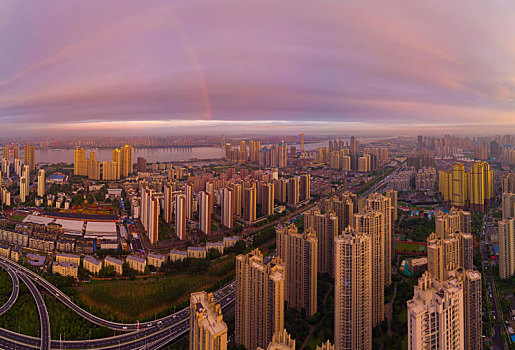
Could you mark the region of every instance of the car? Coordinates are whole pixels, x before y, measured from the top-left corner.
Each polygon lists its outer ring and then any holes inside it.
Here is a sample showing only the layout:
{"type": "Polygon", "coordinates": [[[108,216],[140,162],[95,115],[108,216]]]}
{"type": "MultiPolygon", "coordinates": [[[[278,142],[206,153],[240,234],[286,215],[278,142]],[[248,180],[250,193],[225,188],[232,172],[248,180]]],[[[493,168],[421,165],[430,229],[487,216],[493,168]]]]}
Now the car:
{"type": "Polygon", "coordinates": [[[148,324],[147,327],[151,327],[152,325],[153,324],[148,324]]]}
{"type": "Polygon", "coordinates": [[[158,325],[162,324],[162,321],[158,321],[157,323],[158,325]]]}
{"type": "Polygon", "coordinates": [[[125,330],[128,328],[125,326],[123,326],[122,329],[125,330]]]}

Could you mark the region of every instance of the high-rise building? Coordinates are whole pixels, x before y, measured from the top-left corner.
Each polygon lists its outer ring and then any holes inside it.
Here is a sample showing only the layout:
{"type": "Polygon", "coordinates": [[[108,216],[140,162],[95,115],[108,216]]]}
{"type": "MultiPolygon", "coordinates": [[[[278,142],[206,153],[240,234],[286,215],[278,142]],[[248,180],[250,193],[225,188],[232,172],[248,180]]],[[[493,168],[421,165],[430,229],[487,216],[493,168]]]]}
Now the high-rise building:
{"type": "Polygon", "coordinates": [[[515,173],[507,173],[502,175],[500,182],[501,182],[501,188],[503,193],[509,192],[514,193],[515,191],[515,173]]]}
{"type": "Polygon", "coordinates": [[[160,208],[159,203],[159,198],[153,194],[149,199],[148,208],[148,219],[149,221],[147,233],[150,243],[153,244],[157,243],[158,239],[159,221],[160,208]]]}
{"type": "Polygon", "coordinates": [[[199,212],[200,230],[205,234],[211,234],[211,215],[210,198],[210,194],[202,191],[198,194],[199,198],[199,212]]]}
{"type": "Polygon", "coordinates": [[[173,187],[171,184],[167,183],[164,187],[164,218],[165,222],[169,224],[172,222],[173,212],[173,187]]]}
{"type": "Polygon", "coordinates": [[[243,216],[242,210],[243,206],[242,201],[243,199],[242,188],[241,184],[237,183],[232,183],[231,185],[233,192],[232,191],[233,205],[234,215],[241,217],[243,216]]]}
{"type": "Polygon", "coordinates": [[[310,183],[310,179],[311,179],[309,174],[304,174],[300,176],[299,196],[299,200],[302,201],[309,200],[310,198],[310,190],[311,188],[310,183]]]}
{"type": "Polygon", "coordinates": [[[175,232],[177,236],[180,240],[184,240],[186,237],[186,197],[184,194],[180,194],[175,197],[175,232]]]}
{"type": "Polygon", "coordinates": [[[193,218],[193,195],[194,191],[193,188],[193,184],[189,183],[188,182],[185,186],[185,191],[184,189],[186,201],[186,219],[188,220],[192,220],[193,218]]]}
{"type": "Polygon", "coordinates": [[[4,158],[2,158],[2,164],[1,169],[6,178],[9,178],[10,176],[10,162],[8,159],[4,158]]]}
{"type": "Polygon", "coordinates": [[[287,189],[287,195],[288,205],[291,206],[296,207],[299,202],[299,190],[300,178],[296,176],[294,176],[288,180],[287,189]]]}
{"type": "Polygon", "coordinates": [[[482,333],[482,288],[481,275],[478,271],[470,270],[460,271],[459,276],[463,286],[464,314],[464,349],[471,350],[480,350],[483,348],[482,333]]]}
{"type": "Polygon", "coordinates": [[[502,213],[502,219],[506,219],[510,218],[515,217],[515,193],[506,193],[506,192],[502,194],[502,207],[501,205],[502,213]]]}
{"type": "Polygon", "coordinates": [[[74,175],[87,176],[87,165],[85,149],[83,148],[75,148],[74,153],[74,175]]]}
{"type": "Polygon", "coordinates": [[[35,146],[32,146],[27,144],[24,148],[24,164],[29,166],[30,167],[30,171],[35,171],[35,146]]]}
{"type": "Polygon", "coordinates": [[[262,214],[266,216],[273,215],[274,213],[274,184],[272,183],[264,183],[262,187],[262,201],[261,206],[262,210],[262,214]]]}
{"type": "Polygon", "coordinates": [[[386,196],[390,198],[391,202],[392,213],[391,217],[392,223],[392,228],[398,216],[398,194],[396,190],[391,189],[386,192],[386,196]]]}
{"type": "Polygon", "coordinates": [[[304,229],[308,231],[313,230],[316,234],[318,245],[318,254],[317,269],[319,274],[327,274],[332,277],[334,276],[334,241],[338,234],[338,218],[333,212],[323,213],[318,209],[308,211],[304,215],[304,229]]]}
{"type": "Polygon", "coordinates": [[[221,193],[222,195],[222,209],[221,207],[222,213],[222,226],[229,228],[233,228],[234,214],[234,202],[233,195],[234,197],[234,192],[232,188],[223,188],[221,193]]]}
{"type": "Polygon", "coordinates": [[[28,196],[27,188],[28,186],[28,182],[26,177],[22,176],[20,179],[20,202],[23,203],[26,201],[26,197],[28,196]]]}
{"type": "Polygon", "coordinates": [[[287,158],[288,154],[287,149],[287,145],[283,143],[281,145],[280,143],[277,149],[278,150],[277,165],[278,168],[285,168],[287,165],[287,158]]]}
{"type": "Polygon", "coordinates": [[[147,164],[146,159],[142,157],[138,157],[137,160],[137,171],[140,172],[146,172],[147,170],[147,164]]]}
{"type": "Polygon", "coordinates": [[[37,194],[39,197],[43,197],[45,193],[45,170],[43,169],[39,169],[38,174],[37,190],[37,194]]]}
{"type": "Polygon", "coordinates": [[[9,160],[10,158],[10,152],[9,145],[4,145],[3,148],[3,155],[2,159],[5,159],[9,160]]]}
{"type": "Polygon", "coordinates": [[[308,229],[303,233],[298,233],[297,227],[293,224],[276,228],[277,249],[278,255],[284,263],[284,294],[288,307],[304,312],[307,317],[314,315],[317,311],[317,280],[318,242],[314,232],[308,229]]]}
{"type": "Polygon", "coordinates": [[[493,172],[490,168],[488,163],[482,162],[473,165],[469,171],[465,171],[464,165],[460,163],[453,164],[450,171],[439,170],[439,190],[443,197],[445,202],[449,205],[460,208],[469,207],[475,211],[484,211],[494,196],[493,177],[493,172]]]}
{"type": "Polygon", "coordinates": [[[370,237],[371,243],[371,279],[372,277],[371,294],[372,312],[371,316],[372,328],[379,324],[384,320],[384,301],[385,279],[386,264],[389,268],[391,265],[390,261],[386,261],[385,236],[383,213],[375,210],[365,210],[354,216],[355,222],[354,228],[356,232],[370,237]]]}
{"type": "Polygon", "coordinates": [[[87,174],[88,178],[96,180],[100,180],[100,163],[96,158],[95,153],[91,150],[89,159],[87,162],[87,174]]]}
{"type": "MultiPolygon", "coordinates": [[[[283,331],[274,334],[272,340],[269,344],[267,348],[267,350],[294,350],[296,349],[295,344],[295,340],[291,338],[291,337],[287,332],[285,328],[283,331]]],[[[257,350],[263,350],[262,348],[258,347],[257,350]]]]}
{"type": "Polygon", "coordinates": [[[21,159],[19,158],[15,158],[14,161],[14,169],[16,174],[21,177],[22,175],[23,167],[23,163],[21,159]]]}
{"type": "Polygon", "coordinates": [[[22,178],[23,176],[26,180],[25,185],[25,193],[27,197],[29,195],[30,185],[30,166],[28,165],[23,165],[22,170],[22,178]]]}
{"type": "Polygon", "coordinates": [[[454,278],[442,282],[434,278],[427,272],[419,279],[418,285],[414,287],[414,297],[407,302],[408,312],[408,349],[413,350],[448,349],[465,349],[464,328],[463,289],[460,282],[454,278]]]}
{"type": "Polygon", "coordinates": [[[328,340],[326,342],[322,343],[323,344],[317,346],[316,350],[335,350],[335,348],[333,344],[328,340]]]}
{"type": "Polygon", "coordinates": [[[373,260],[372,243],[370,235],[362,233],[349,227],[335,239],[335,300],[334,323],[334,349],[349,350],[359,349],[368,350],[372,349],[372,293],[373,281],[372,276],[373,260]]]}
{"type": "Polygon", "coordinates": [[[505,219],[498,222],[498,230],[499,252],[499,274],[502,279],[511,277],[511,276],[515,275],[515,218],[511,218],[509,219],[505,219]]]}
{"type": "MultiPolygon", "coordinates": [[[[384,237],[384,261],[383,265],[384,271],[384,282],[385,286],[389,286],[391,283],[391,270],[392,272],[391,264],[393,252],[392,220],[392,207],[391,198],[377,193],[373,193],[366,199],[366,207],[372,210],[382,213],[382,222],[381,227],[384,237]]],[[[374,238],[372,238],[372,239],[374,243],[374,238]]]]}
{"type": "Polygon", "coordinates": [[[284,268],[280,259],[274,259],[269,263],[264,263],[262,253],[257,249],[246,255],[240,255],[236,257],[236,291],[235,314],[235,343],[248,349],[265,348],[272,340],[274,334],[281,332],[284,328],[284,268]]]}
{"type": "Polygon", "coordinates": [[[220,305],[215,303],[212,293],[200,292],[196,293],[192,293],[190,299],[190,317],[189,350],[227,350],[227,326],[223,320],[223,315],[220,305]]]}
{"type": "Polygon", "coordinates": [[[252,222],[256,220],[256,188],[254,185],[251,187],[245,187],[243,190],[243,218],[249,222],[252,222]]]}

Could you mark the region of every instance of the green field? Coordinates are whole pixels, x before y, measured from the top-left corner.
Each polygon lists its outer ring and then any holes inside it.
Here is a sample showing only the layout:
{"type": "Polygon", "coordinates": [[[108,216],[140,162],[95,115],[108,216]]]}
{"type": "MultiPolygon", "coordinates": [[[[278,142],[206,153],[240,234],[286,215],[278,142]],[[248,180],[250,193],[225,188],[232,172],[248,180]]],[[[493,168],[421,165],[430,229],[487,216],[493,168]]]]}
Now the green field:
{"type": "Polygon", "coordinates": [[[172,276],[158,276],[154,278],[140,279],[136,281],[125,280],[99,281],[95,283],[84,284],[77,288],[77,294],[87,306],[103,309],[114,314],[119,321],[131,322],[150,318],[175,306],[189,300],[190,293],[205,290],[211,287],[219,281],[233,274],[235,270],[235,262],[234,255],[230,255],[223,258],[213,261],[206,271],[193,275],[184,274],[172,276]]]}
{"type": "Polygon", "coordinates": [[[426,246],[418,243],[400,242],[395,242],[395,250],[407,252],[422,253],[426,251],[426,246]]]}

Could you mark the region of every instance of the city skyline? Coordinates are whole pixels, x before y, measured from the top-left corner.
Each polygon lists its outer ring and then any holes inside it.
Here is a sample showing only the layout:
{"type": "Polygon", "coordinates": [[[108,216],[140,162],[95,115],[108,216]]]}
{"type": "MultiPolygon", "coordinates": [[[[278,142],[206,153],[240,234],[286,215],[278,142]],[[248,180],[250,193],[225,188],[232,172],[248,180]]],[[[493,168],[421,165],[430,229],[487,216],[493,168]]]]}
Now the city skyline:
{"type": "Polygon", "coordinates": [[[424,133],[485,134],[513,129],[514,72],[512,66],[514,51],[508,33],[513,31],[514,4],[507,2],[472,4],[458,1],[451,4],[384,2],[347,3],[325,2],[301,6],[288,2],[241,3],[224,0],[213,3],[152,1],[148,2],[56,1],[47,3],[4,1],[0,7],[0,37],[5,54],[0,59],[0,116],[3,126],[0,136],[22,136],[32,133],[51,135],[159,135],[190,134],[205,130],[229,134],[252,132],[294,134],[308,130],[312,134],[409,135],[424,129],[424,133]]]}

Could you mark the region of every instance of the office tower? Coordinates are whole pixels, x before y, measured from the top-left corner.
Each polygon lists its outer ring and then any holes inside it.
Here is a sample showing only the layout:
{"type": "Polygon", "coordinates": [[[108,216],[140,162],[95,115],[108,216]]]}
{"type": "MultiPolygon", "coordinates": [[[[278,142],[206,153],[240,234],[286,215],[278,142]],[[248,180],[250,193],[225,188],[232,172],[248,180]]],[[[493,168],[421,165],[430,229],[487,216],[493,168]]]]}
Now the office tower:
{"type": "Polygon", "coordinates": [[[85,149],[83,148],[75,148],[74,153],[74,175],[85,176],[89,175],[88,174],[88,165],[86,157],[85,149]]]}
{"type": "Polygon", "coordinates": [[[4,145],[3,148],[3,155],[2,159],[4,159],[9,160],[10,158],[10,154],[9,145],[4,145]]]}
{"type": "Polygon", "coordinates": [[[354,227],[357,233],[369,236],[371,241],[371,261],[372,295],[371,299],[372,305],[372,318],[371,316],[372,328],[379,324],[384,320],[384,291],[386,283],[386,278],[385,273],[387,269],[391,267],[391,262],[386,260],[387,255],[386,248],[384,224],[384,213],[374,210],[365,210],[354,216],[355,222],[354,227]]]}
{"type": "Polygon", "coordinates": [[[357,140],[353,135],[350,140],[350,153],[353,154],[354,154],[358,153],[359,145],[359,140],[357,140]]]}
{"type": "Polygon", "coordinates": [[[247,222],[252,222],[256,220],[256,188],[254,184],[252,187],[247,187],[243,189],[243,217],[247,222]]]}
{"type": "Polygon", "coordinates": [[[257,249],[246,255],[237,255],[236,260],[236,289],[235,312],[235,343],[243,346],[247,349],[254,349],[267,346],[272,339],[274,334],[278,333],[284,329],[284,268],[280,259],[274,259],[268,263],[264,263],[262,253],[257,249]]]}
{"type": "Polygon", "coordinates": [[[414,297],[407,302],[408,310],[408,349],[413,350],[448,349],[465,349],[464,332],[463,288],[458,280],[454,278],[442,282],[434,278],[427,272],[419,279],[418,285],[414,287],[414,297]]]}
{"type": "Polygon", "coordinates": [[[222,310],[219,304],[215,304],[213,293],[199,292],[197,293],[192,293],[190,299],[190,317],[189,350],[227,350],[227,326],[223,320],[222,310]]]}
{"type": "Polygon", "coordinates": [[[193,218],[193,193],[194,193],[193,189],[193,185],[189,183],[188,182],[185,186],[185,191],[184,189],[186,201],[186,219],[188,220],[192,220],[193,218]]]}
{"type": "Polygon", "coordinates": [[[389,286],[391,283],[391,267],[393,242],[392,229],[392,221],[391,217],[392,213],[392,205],[390,197],[383,196],[377,193],[373,193],[366,199],[366,207],[379,212],[383,214],[381,227],[384,232],[384,280],[385,286],[389,286]]]}
{"type": "Polygon", "coordinates": [[[304,174],[300,176],[299,200],[302,201],[309,200],[310,198],[310,175],[308,174],[304,174]]]}
{"type": "Polygon", "coordinates": [[[242,201],[243,196],[242,192],[242,188],[241,184],[237,183],[232,183],[232,187],[233,193],[232,191],[233,205],[234,215],[241,217],[243,216],[242,209],[243,206],[242,201]]]}
{"type": "Polygon", "coordinates": [[[510,218],[515,217],[515,193],[503,193],[502,196],[502,219],[506,219],[510,218]]]}
{"type": "Polygon", "coordinates": [[[481,275],[478,271],[468,270],[463,270],[460,277],[463,286],[464,314],[464,349],[471,350],[479,350],[483,348],[482,339],[482,296],[481,275]]]}
{"type": "Polygon", "coordinates": [[[373,253],[372,241],[370,235],[362,233],[349,227],[335,239],[335,300],[334,323],[334,348],[339,350],[372,349],[372,331],[373,327],[372,318],[372,290],[373,286],[372,271],[373,266],[372,257],[373,253]]]}
{"type": "Polygon", "coordinates": [[[157,243],[158,239],[159,221],[160,208],[159,203],[159,198],[153,194],[149,197],[148,210],[148,228],[147,233],[150,243],[153,244],[157,243]]]}
{"type": "Polygon", "coordinates": [[[1,169],[6,178],[9,178],[10,176],[10,163],[8,159],[2,158],[2,165],[1,169]]]}
{"type": "Polygon", "coordinates": [[[164,187],[164,218],[165,222],[169,224],[172,222],[173,210],[173,187],[171,184],[167,183],[164,187]]]}
{"type": "Polygon", "coordinates": [[[515,218],[511,218],[509,219],[505,219],[498,222],[498,230],[499,252],[499,274],[502,279],[508,278],[515,275],[515,218]]]}
{"type": "Polygon", "coordinates": [[[287,145],[283,143],[279,145],[277,149],[278,150],[277,165],[278,168],[285,168],[287,165],[287,145]]]}
{"type": "Polygon", "coordinates": [[[100,180],[100,173],[101,175],[100,167],[100,163],[96,158],[95,153],[91,150],[89,159],[87,162],[87,175],[89,179],[100,180]]]}
{"type": "Polygon", "coordinates": [[[299,200],[299,185],[300,181],[299,177],[295,176],[296,177],[293,177],[288,180],[287,189],[287,195],[288,205],[291,206],[295,206],[298,204],[299,200]]]}
{"type": "Polygon", "coordinates": [[[184,240],[186,237],[186,197],[184,194],[180,194],[175,197],[175,232],[177,236],[180,240],[184,240]]]}
{"type": "Polygon", "coordinates": [[[15,173],[20,177],[22,176],[23,166],[22,160],[19,158],[15,158],[14,161],[14,165],[15,173]]]}
{"type": "Polygon", "coordinates": [[[20,202],[23,203],[26,201],[26,197],[28,196],[27,187],[28,189],[28,182],[26,177],[22,176],[20,179],[20,202]]]}
{"type": "Polygon", "coordinates": [[[327,274],[332,277],[334,276],[334,240],[338,235],[338,219],[334,213],[323,213],[318,209],[308,211],[304,215],[304,227],[305,231],[313,230],[316,234],[318,245],[318,254],[317,269],[319,274],[327,274]]]}
{"type": "Polygon", "coordinates": [[[210,198],[210,194],[203,191],[199,193],[199,212],[200,230],[205,234],[211,234],[211,215],[210,198]]]}
{"type": "Polygon", "coordinates": [[[398,215],[398,202],[397,197],[398,199],[398,195],[397,191],[391,189],[386,192],[386,196],[390,198],[391,202],[392,212],[391,221],[392,219],[392,226],[393,228],[393,224],[396,222],[398,215]]]}
{"type": "Polygon", "coordinates": [[[229,188],[223,188],[222,191],[222,225],[228,228],[233,228],[234,212],[234,198],[233,200],[234,193],[233,189],[229,188]]]}
{"type": "Polygon", "coordinates": [[[262,214],[266,216],[273,215],[274,213],[274,187],[273,183],[265,183],[262,187],[262,205],[261,203],[262,210],[262,214]]]}
{"type": "Polygon", "coordinates": [[[43,169],[39,169],[38,174],[37,193],[37,194],[39,197],[43,197],[45,193],[45,170],[43,169]]]}
{"type": "MultiPolygon", "coordinates": [[[[283,329],[283,331],[274,334],[272,340],[269,344],[267,348],[267,350],[294,350],[296,349],[295,344],[295,340],[290,338],[292,337],[287,333],[286,329],[283,329]]],[[[262,348],[258,347],[257,350],[263,350],[262,348]]]]}
{"type": "Polygon", "coordinates": [[[29,166],[30,167],[30,171],[35,171],[35,146],[27,145],[25,145],[24,150],[24,164],[29,166]]]}
{"type": "Polygon", "coordinates": [[[317,311],[317,272],[318,250],[318,241],[313,231],[307,230],[301,234],[295,225],[291,225],[276,228],[277,253],[284,265],[284,294],[288,307],[304,312],[306,317],[314,315],[317,311]]]}
{"type": "Polygon", "coordinates": [[[142,157],[138,157],[137,160],[137,171],[140,172],[146,172],[147,170],[147,164],[146,159],[142,157]]]}

